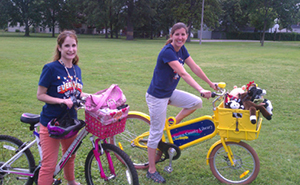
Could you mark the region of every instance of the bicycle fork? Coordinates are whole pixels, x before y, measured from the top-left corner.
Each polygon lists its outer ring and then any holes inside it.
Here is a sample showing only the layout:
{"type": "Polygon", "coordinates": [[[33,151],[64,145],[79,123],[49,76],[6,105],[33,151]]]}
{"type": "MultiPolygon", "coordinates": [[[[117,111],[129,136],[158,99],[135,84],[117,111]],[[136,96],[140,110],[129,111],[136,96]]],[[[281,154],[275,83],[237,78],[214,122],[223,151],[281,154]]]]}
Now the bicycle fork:
{"type": "Polygon", "coordinates": [[[231,166],[235,166],[235,163],[233,157],[234,157],[230,147],[226,145],[225,140],[225,138],[221,138],[221,142],[224,148],[224,149],[227,154],[229,161],[230,159],[231,166]]]}
{"type": "MultiPolygon", "coordinates": [[[[99,139],[99,138],[94,141],[94,137],[93,136],[89,138],[92,143],[94,148],[93,151],[95,158],[98,164],[98,168],[100,173],[101,178],[102,178],[107,181],[108,181],[116,177],[116,176],[112,160],[109,152],[108,151],[104,151],[101,144],[101,139],[99,139]],[[109,167],[111,174],[111,175],[107,177],[104,172],[100,158],[100,156],[104,154],[104,152],[105,152],[109,166],[109,167]]],[[[106,140],[102,140],[105,142],[106,142],[106,140]]]]}

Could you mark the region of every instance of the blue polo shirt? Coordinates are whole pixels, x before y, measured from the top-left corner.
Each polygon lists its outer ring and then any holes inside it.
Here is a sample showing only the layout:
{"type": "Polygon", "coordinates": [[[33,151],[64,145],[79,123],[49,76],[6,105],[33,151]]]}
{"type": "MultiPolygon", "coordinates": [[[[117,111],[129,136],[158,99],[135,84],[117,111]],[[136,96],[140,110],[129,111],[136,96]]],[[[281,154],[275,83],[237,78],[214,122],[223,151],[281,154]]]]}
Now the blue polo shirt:
{"type": "Polygon", "coordinates": [[[171,44],[167,44],[160,52],[158,56],[156,65],[153,73],[153,77],[149,87],[147,91],[147,93],[157,98],[165,98],[170,97],[177,86],[180,79],[180,76],[170,67],[168,63],[172,61],[179,61],[183,66],[184,64],[185,59],[186,59],[190,56],[185,46],[182,46],[178,52],[176,52],[174,48],[171,44]]]}
{"type": "MultiPolygon", "coordinates": [[[[65,99],[67,99],[74,95],[79,98],[82,91],[83,84],[81,77],[81,70],[78,65],[74,65],[74,68],[67,68],[68,71],[73,80],[69,78],[65,68],[59,61],[55,61],[44,65],[40,78],[38,85],[42,86],[47,88],[47,94],[50,96],[65,99]],[[75,77],[77,80],[77,84],[74,92],[73,86],[75,86],[75,77]],[[76,78],[75,76],[74,69],[76,73],[76,78]]],[[[66,110],[62,108],[60,104],[51,104],[45,103],[45,104],[40,115],[40,121],[42,125],[47,126],[48,122],[53,119],[63,114],[66,110]]],[[[77,111],[73,107],[70,111],[71,118],[77,118],[77,111]]]]}

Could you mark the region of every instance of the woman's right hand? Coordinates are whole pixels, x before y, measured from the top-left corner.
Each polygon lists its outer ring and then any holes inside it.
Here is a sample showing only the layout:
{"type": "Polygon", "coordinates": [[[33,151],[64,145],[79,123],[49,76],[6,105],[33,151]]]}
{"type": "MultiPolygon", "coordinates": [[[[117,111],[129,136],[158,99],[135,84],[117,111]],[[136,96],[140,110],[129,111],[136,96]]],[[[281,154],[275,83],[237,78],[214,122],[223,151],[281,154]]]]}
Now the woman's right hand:
{"type": "Polygon", "coordinates": [[[211,97],[211,91],[210,91],[203,89],[200,91],[201,96],[208,99],[211,97]]]}

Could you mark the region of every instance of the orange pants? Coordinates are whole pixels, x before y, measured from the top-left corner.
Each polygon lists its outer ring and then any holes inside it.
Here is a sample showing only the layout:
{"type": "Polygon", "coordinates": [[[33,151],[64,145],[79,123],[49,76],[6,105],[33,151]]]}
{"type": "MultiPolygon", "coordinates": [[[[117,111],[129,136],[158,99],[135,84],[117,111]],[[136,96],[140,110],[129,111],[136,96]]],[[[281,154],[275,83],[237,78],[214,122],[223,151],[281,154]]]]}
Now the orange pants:
{"type": "MultiPolygon", "coordinates": [[[[44,126],[40,124],[40,142],[42,150],[42,153],[43,157],[41,163],[41,168],[39,172],[38,183],[38,185],[52,185],[53,181],[53,176],[57,162],[60,144],[61,142],[63,155],[65,153],[68,148],[72,143],[76,136],[66,139],[55,139],[50,137],[48,131],[47,127],[44,126]]],[[[75,179],[74,172],[74,165],[75,155],[72,155],[71,157],[63,169],[64,171],[64,178],[68,181],[74,180],[75,179]]]]}

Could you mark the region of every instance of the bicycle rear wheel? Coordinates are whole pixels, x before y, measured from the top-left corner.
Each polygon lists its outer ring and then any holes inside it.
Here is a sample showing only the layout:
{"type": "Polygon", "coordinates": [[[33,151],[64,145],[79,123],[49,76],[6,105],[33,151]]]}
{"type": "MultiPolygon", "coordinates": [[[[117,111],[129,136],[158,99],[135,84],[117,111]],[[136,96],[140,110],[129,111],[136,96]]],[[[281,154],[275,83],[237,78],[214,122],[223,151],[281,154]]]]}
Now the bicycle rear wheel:
{"type": "MultiPolygon", "coordinates": [[[[121,145],[123,151],[125,151],[131,159],[135,167],[135,168],[140,169],[148,168],[149,162],[148,164],[148,160],[147,143],[149,134],[145,134],[144,137],[139,140],[139,144],[145,147],[141,147],[134,145],[133,140],[138,136],[148,131],[149,131],[150,121],[147,119],[139,115],[131,114],[129,114],[126,121],[125,131],[110,138],[109,142],[117,146],[121,145]]],[[[162,151],[157,151],[156,162],[157,160],[158,162],[162,155],[162,151]]]]}
{"type": "Polygon", "coordinates": [[[209,162],[211,170],[213,174],[217,179],[223,183],[232,184],[248,184],[252,182],[257,176],[259,172],[260,168],[260,164],[258,156],[253,148],[244,142],[240,141],[239,143],[231,142],[226,142],[226,144],[230,149],[233,155],[231,156],[233,160],[235,165],[233,167],[222,144],[217,145],[212,151],[209,158],[209,162]]]}
{"type": "MultiPolygon", "coordinates": [[[[14,173],[10,173],[4,172],[0,169],[0,185],[20,185],[24,184],[29,185],[33,184],[34,179],[25,175],[33,172],[35,168],[35,161],[33,156],[30,150],[28,149],[21,154],[22,155],[9,165],[3,167],[3,170],[6,170],[18,172],[18,174],[14,173]]],[[[1,166],[17,153],[16,152],[20,146],[24,143],[20,140],[14,137],[6,135],[0,135],[0,166],[1,166]]]]}
{"type": "Polygon", "coordinates": [[[106,180],[101,178],[97,160],[96,160],[94,155],[93,150],[90,151],[86,159],[85,164],[85,175],[87,183],[89,185],[109,183],[116,184],[129,184],[138,185],[139,183],[138,176],[137,172],[132,163],[132,162],[127,154],[119,148],[114,145],[110,144],[102,144],[102,147],[104,151],[108,151],[110,154],[115,172],[116,176],[112,176],[111,172],[109,168],[109,163],[105,154],[105,153],[101,156],[100,157],[101,162],[104,172],[107,177],[110,176],[113,178],[106,181],[106,180]]]}

